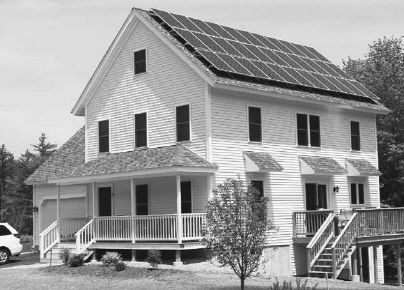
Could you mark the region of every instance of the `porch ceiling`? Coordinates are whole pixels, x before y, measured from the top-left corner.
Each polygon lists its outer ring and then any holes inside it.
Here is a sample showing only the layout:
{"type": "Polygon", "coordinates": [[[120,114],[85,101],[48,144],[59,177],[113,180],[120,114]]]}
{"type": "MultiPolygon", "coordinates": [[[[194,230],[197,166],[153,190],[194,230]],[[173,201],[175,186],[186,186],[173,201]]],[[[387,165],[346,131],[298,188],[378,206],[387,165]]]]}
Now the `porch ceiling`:
{"type": "Polygon", "coordinates": [[[348,176],[380,176],[382,173],[368,161],[363,159],[346,159],[346,165],[348,173],[348,176]]]}
{"type": "Polygon", "coordinates": [[[119,153],[106,153],[97,158],[78,167],[66,178],[60,178],[50,179],[49,182],[63,184],[98,181],[108,179],[112,180],[117,179],[122,179],[139,176],[150,177],[167,176],[179,174],[210,174],[216,172],[218,167],[193,152],[182,145],[174,145],[155,148],[145,148],[132,151],[119,153]]]}
{"type": "Polygon", "coordinates": [[[347,172],[338,162],[333,159],[328,157],[306,156],[300,156],[301,174],[304,175],[328,175],[347,174],[347,172]]]}

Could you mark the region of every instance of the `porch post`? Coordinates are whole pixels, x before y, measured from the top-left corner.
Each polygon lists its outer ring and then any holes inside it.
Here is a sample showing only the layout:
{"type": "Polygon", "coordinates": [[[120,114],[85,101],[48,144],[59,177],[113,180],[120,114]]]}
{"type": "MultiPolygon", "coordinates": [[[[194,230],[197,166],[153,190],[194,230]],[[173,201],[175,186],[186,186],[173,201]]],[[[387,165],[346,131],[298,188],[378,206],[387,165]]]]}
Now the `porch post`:
{"type": "MultiPolygon", "coordinates": [[[[93,221],[96,216],[96,196],[97,198],[96,189],[96,184],[94,181],[92,184],[92,213],[93,221]]],[[[97,251],[95,248],[93,251],[92,261],[95,262],[97,261],[97,251]]],[[[98,227],[97,228],[97,224],[94,224],[93,227],[93,231],[97,231],[98,227]]],[[[95,237],[95,233],[93,233],[94,235],[95,237]]]]}
{"type": "Polygon", "coordinates": [[[182,226],[181,207],[181,179],[180,175],[176,175],[176,182],[177,200],[177,237],[178,243],[182,243],[182,226]]]}
{"type": "Polygon", "coordinates": [[[89,218],[89,197],[88,195],[89,187],[87,184],[86,188],[85,199],[85,212],[86,218],[89,218]]]}
{"type": "Polygon", "coordinates": [[[398,286],[401,286],[402,284],[402,277],[401,260],[401,250],[400,243],[398,243],[396,244],[396,248],[397,266],[397,272],[398,282],[398,286]]]}
{"type": "MultiPolygon", "coordinates": [[[[135,243],[135,222],[134,218],[136,214],[136,193],[135,180],[133,179],[131,179],[131,233],[132,243],[135,243]]],[[[132,260],[135,260],[133,259],[134,253],[132,253],[132,254],[132,260]]]]}
{"type": "Polygon", "coordinates": [[[374,245],[373,248],[373,254],[374,270],[374,276],[375,284],[379,284],[378,277],[378,271],[377,254],[377,246],[374,245]]]}
{"type": "Polygon", "coordinates": [[[363,264],[362,253],[362,249],[363,248],[359,247],[357,248],[359,252],[358,251],[359,255],[358,254],[359,258],[360,271],[360,281],[362,282],[364,281],[363,272],[363,264]]]}
{"type": "Polygon", "coordinates": [[[97,217],[96,216],[96,184],[94,181],[92,184],[92,202],[93,218],[97,217]]]}
{"type": "Polygon", "coordinates": [[[57,185],[57,210],[56,208],[57,212],[57,229],[58,239],[57,237],[59,244],[60,242],[60,233],[61,235],[60,230],[60,185],[57,185]]]}

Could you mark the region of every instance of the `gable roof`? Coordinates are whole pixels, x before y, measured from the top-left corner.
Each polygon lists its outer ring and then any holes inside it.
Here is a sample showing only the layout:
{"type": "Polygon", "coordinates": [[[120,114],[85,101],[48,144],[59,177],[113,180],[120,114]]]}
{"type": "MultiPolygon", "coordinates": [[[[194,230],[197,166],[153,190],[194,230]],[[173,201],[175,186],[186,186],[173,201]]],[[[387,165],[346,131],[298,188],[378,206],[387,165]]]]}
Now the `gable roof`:
{"type": "Polygon", "coordinates": [[[51,155],[33,174],[28,177],[25,181],[28,184],[39,182],[44,182],[51,178],[57,178],[66,177],[70,175],[77,167],[85,163],[85,128],[84,126],[76,132],[69,140],[51,155]]]}
{"type": "Polygon", "coordinates": [[[155,9],[149,11],[133,8],[131,12],[73,109],[72,113],[78,115],[84,115],[84,106],[94,93],[116,56],[139,21],[143,23],[177,54],[181,58],[185,61],[206,81],[212,86],[230,89],[239,89],[260,92],[264,94],[273,93],[280,97],[291,97],[318,103],[331,103],[336,104],[343,108],[356,108],[382,114],[389,112],[379,101],[377,97],[363,86],[325,58],[313,48],[244,31],[213,23],[155,9]]]}

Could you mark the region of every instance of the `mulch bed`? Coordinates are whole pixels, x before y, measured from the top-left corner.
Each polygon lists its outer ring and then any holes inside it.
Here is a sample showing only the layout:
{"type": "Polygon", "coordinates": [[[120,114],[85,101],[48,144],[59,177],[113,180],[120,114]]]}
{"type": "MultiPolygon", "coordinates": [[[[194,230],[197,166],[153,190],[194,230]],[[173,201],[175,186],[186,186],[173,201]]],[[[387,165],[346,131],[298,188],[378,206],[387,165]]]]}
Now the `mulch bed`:
{"type": "Polygon", "coordinates": [[[116,271],[114,266],[106,267],[101,266],[103,265],[93,265],[90,264],[79,267],[71,267],[64,265],[52,266],[39,269],[42,272],[47,273],[67,275],[85,275],[94,277],[115,278],[156,278],[168,276],[175,274],[181,273],[181,271],[169,269],[156,269],[136,267],[131,267],[127,266],[126,270],[120,271],[116,271]]]}

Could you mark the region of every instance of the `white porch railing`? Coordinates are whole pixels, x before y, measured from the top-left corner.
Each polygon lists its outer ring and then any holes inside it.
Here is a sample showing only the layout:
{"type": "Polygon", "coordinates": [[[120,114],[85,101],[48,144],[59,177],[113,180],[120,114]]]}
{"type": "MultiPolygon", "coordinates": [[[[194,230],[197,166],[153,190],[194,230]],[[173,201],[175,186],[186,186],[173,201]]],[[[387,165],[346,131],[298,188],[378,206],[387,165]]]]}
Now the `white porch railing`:
{"type": "Polygon", "coordinates": [[[89,222],[81,229],[75,234],[76,240],[76,253],[79,254],[86,250],[89,246],[95,242],[94,235],[94,220],[92,220],[89,222]]]}
{"type": "Polygon", "coordinates": [[[58,224],[56,220],[54,223],[53,223],[40,234],[40,252],[41,258],[44,258],[46,253],[54,246],[59,242],[60,242],[60,238],[58,224]]]}
{"type": "MultiPolygon", "coordinates": [[[[127,216],[121,216],[99,217],[94,218],[94,240],[99,241],[177,241],[178,239],[177,233],[178,229],[177,220],[177,214],[167,214],[163,215],[157,215],[127,216]]],[[[187,241],[192,240],[199,240],[202,238],[201,233],[203,224],[206,220],[206,214],[201,213],[199,214],[182,214],[182,229],[183,227],[182,239],[187,241]]]]}
{"type": "Polygon", "coordinates": [[[89,220],[88,218],[72,218],[68,219],[61,219],[59,222],[59,228],[61,241],[66,241],[75,240],[75,235],[77,231],[84,227],[89,220]]]}

